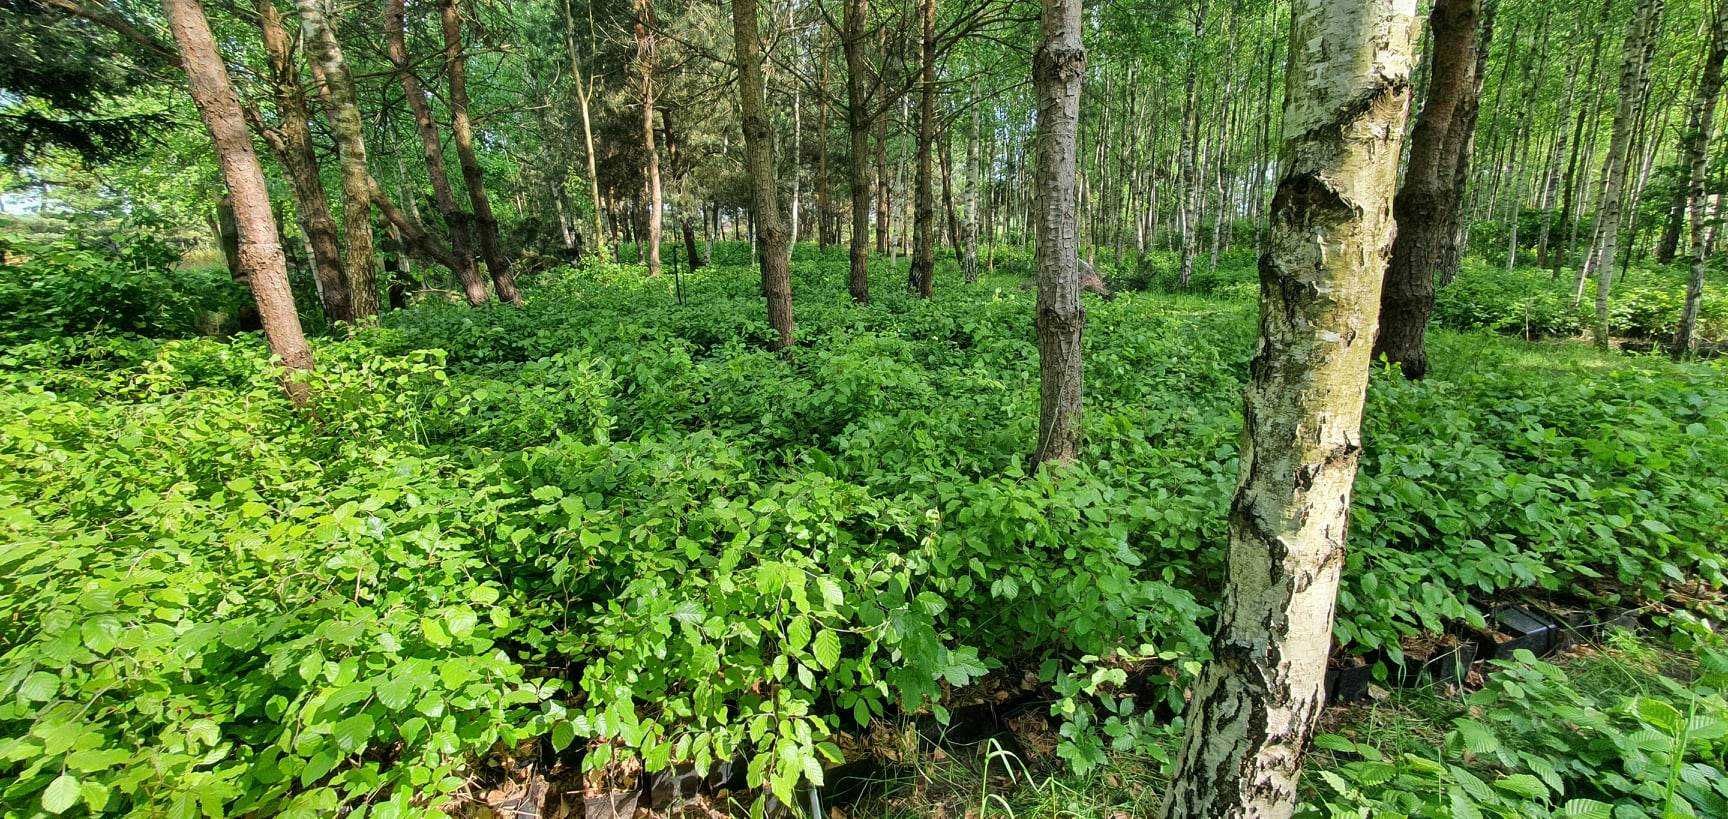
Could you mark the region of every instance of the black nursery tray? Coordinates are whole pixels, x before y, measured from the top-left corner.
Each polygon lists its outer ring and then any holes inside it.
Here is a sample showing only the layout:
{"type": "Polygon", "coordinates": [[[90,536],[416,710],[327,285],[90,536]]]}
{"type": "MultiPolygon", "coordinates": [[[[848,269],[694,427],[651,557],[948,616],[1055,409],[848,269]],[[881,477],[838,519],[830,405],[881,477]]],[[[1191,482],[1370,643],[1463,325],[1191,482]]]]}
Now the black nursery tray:
{"type": "Polygon", "coordinates": [[[1484,660],[1509,659],[1518,649],[1526,649],[1539,657],[1554,653],[1562,646],[1564,632],[1560,623],[1550,616],[1518,606],[1507,606],[1493,610],[1488,617],[1489,629],[1478,634],[1478,653],[1484,660]]]}
{"type": "Polygon", "coordinates": [[[1453,644],[1438,645],[1424,655],[1418,656],[1406,652],[1404,665],[1395,667],[1392,679],[1398,686],[1413,687],[1435,682],[1464,683],[1478,654],[1477,642],[1465,639],[1453,644]]]}
{"type": "Polygon", "coordinates": [[[1334,657],[1329,661],[1324,681],[1325,699],[1328,704],[1356,702],[1367,698],[1372,677],[1373,663],[1364,657],[1334,657]]]}

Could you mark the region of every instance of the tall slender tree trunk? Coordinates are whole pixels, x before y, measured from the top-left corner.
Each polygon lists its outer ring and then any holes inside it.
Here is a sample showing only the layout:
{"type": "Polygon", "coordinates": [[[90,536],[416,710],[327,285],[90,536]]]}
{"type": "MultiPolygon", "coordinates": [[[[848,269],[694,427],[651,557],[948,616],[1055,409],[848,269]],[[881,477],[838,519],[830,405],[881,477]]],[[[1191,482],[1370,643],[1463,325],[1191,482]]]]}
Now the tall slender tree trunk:
{"type": "Polygon", "coordinates": [[[868,237],[871,190],[868,168],[870,135],[865,84],[867,78],[863,52],[864,27],[868,8],[866,0],[845,0],[843,19],[842,48],[847,68],[847,121],[849,140],[848,164],[851,204],[851,233],[849,239],[849,292],[854,302],[862,304],[869,302],[868,275],[868,237]]]}
{"type": "MultiPolygon", "coordinates": [[[[1550,269],[1553,277],[1557,279],[1576,238],[1578,221],[1574,206],[1580,185],[1578,175],[1594,146],[1594,124],[1591,128],[1589,149],[1585,148],[1585,129],[1587,117],[1593,121],[1599,97],[1593,90],[1588,104],[1577,111],[1571,140],[1572,145],[1561,189],[1562,202],[1558,218],[1558,225],[1565,233],[1565,237],[1550,257],[1550,269]]],[[[1598,32],[1593,41],[1585,85],[1586,89],[1596,89],[1603,39],[1598,32]]],[[[1613,0],[1604,0],[1601,16],[1606,21],[1612,8],[1613,0]]]]}
{"type": "Polygon", "coordinates": [[[761,42],[759,37],[756,0],[732,0],[736,60],[739,67],[739,99],[745,145],[746,172],[750,179],[756,240],[762,273],[762,285],[769,321],[777,334],[776,348],[784,349],[793,344],[795,331],[789,268],[789,237],[780,217],[774,166],[772,135],[765,105],[761,42]]]}
{"type": "Polygon", "coordinates": [[[234,214],[237,237],[237,260],[254,297],[269,349],[288,371],[282,385],[295,406],[304,406],[309,399],[308,386],[296,373],[312,370],[314,361],[296,312],[279,233],[270,207],[267,184],[238,100],[203,9],[198,0],[165,0],[164,6],[188,81],[189,92],[211,137],[234,214]]]}
{"type": "Polygon", "coordinates": [[[818,88],[817,113],[817,168],[815,186],[819,249],[824,251],[836,241],[830,177],[829,147],[828,63],[830,54],[825,34],[819,39],[817,84],[818,88]]]}
{"type": "Polygon", "coordinates": [[[1689,126],[1682,152],[1688,167],[1687,191],[1690,226],[1690,275],[1682,312],[1673,343],[1673,355],[1681,358],[1691,352],[1707,269],[1708,247],[1706,222],[1708,155],[1709,140],[1715,109],[1724,81],[1724,63],[1728,56],[1728,3],[1716,2],[1711,20],[1709,44],[1691,109],[1689,126]]]}
{"type": "Polygon", "coordinates": [[[1184,80],[1184,101],[1182,115],[1182,135],[1178,147],[1180,159],[1181,189],[1177,212],[1181,251],[1178,281],[1180,286],[1185,288],[1191,280],[1198,243],[1198,227],[1201,193],[1199,162],[1200,123],[1198,91],[1199,53],[1203,33],[1207,1],[1201,0],[1197,13],[1184,80]]]}
{"type": "Polygon", "coordinates": [[[346,242],[345,277],[349,283],[352,314],[358,320],[378,314],[378,300],[376,280],[377,265],[371,221],[371,184],[361,118],[357,105],[352,77],[325,11],[325,0],[296,0],[308,53],[316,62],[340,159],[343,199],[343,219],[346,242]]]}
{"type": "Polygon", "coordinates": [[[1340,571],[1343,565],[1351,492],[1361,448],[1360,424],[1385,264],[1394,231],[1392,198],[1408,101],[1415,0],[1293,0],[1282,170],[1261,262],[1260,337],[1245,395],[1240,479],[1229,517],[1229,579],[1214,630],[1212,656],[1192,688],[1184,740],[1162,814],[1170,819],[1229,817],[1290,817],[1295,807],[1301,760],[1319,716],[1340,571]]]}
{"type": "Polygon", "coordinates": [[[647,274],[651,277],[661,275],[660,247],[663,229],[663,196],[654,124],[655,91],[654,86],[655,37],[652,0],[634,0],[636,8],[634,27],[637,67],[639,74],[642,111],[642,132],[644,152],[644,185],[647,204],[646,225],[646,249],[643,255],[646,261],[647,274]]]}
{"type": "Polygon", "coordinates": [[[387,53],[401,85],[416,128],[429,181],[433,190],[433,199],[448,232],[456,274],[468,303],[478,306],[491,298],[484,281],[476,267],[472,249],[473,227],[471,216],[458,206],[447,172],[444,151],[424,88],[413,71],[406,45],[405,0],[385,0],[384,27],[387,53]]]}
{"type": "Polygon", "coordinates": [[[1632,159],[1631,145],[1634,135],[1634,127],[1649,90],[1649,67],[1654,54],[1664,0],[1638,0],[1625,41],[1618,101],[1603,173],[1604,181],[1593,230],[1593,246],[1586,258],[1575,289],[1574,304],[1581,300],[1584,283],[1593,275],[1597,278],[1596,313],[1592,336],[1594,344],[1603,350],[1608,347],[1608,302],[1623,213],[1623,193],[1627,172],[1632,159]]]}
{"type": "Polygon", "coordinates": [[[875,118],[876,197],[876,215],[875,234],[878,254],[890,253],[890,245],[892,220],[891,179],[887,171],[887,154],[889,107],[885,101],[880,107],[881,115],[875,118]]]}
{"type": "Polygon", "coordinates": [[[500,240],[498,223],[485,187],[484,175],[475,150],[466,81],[466,55],[462,41],[461,0],[439,0],[452,126],[453,142],[474,215],[475,230],[483,257],[499,298],[512,305],[519,305],[523,301],[515,285],[515,277],[500,240]]]}
{"type": "Polygon", "coordinates": [[[981,116],[980,108],[975,101],[972,112],[971,128],[968,134],[966,150],[968,177],[965,191],[963,240],[964,244],[961,265],[965,279],[969,283],[977,282],[978,277],[977,250],[979,227],[979,190],[982,184],[983,173],[979,163],[979,135],[981,116]]]}
{"type": "MultiPolygon", "coordinates": [[[[1542,213],[1542,220],[1537,240],[1537,264],[1545,268],[1549,263],[1550,245],[1553,229],[1553,216],[1551,209],[1559,193],[1561,157],[1567,153],[1569,142],[1569,132],[1566,126],[1566,113],[1573,111],[1580,65],[1578,61],[1569,61],[1565,86],[1557,113],[1557,133],[1542,179],[1542,186],[1538,198],[1538,206],[1542,213]]],[[[1586,31],[1581,20],[1576,34],[1582,35],[1586,31]]]]}
{"type": "Polygon", "coordinates": [[[575,26],[571,0],[564,0],[565,45],[573,84],[577,96],[582,124],[593,220],[594,242],[597,259],[603,263],[610,259],[603,222],[603,213],[590,115],[590,101],[593,91],[592,79],[584,72],[576,43],[575,26]]]}
{"type": "Polygon", "coordinates": [[[314,278],[325,315],[330,321],[350,321],[354,318],[350,289],[343,270],[337,226],[329,208],[310,131],[310,110],[295,67],[290,41],[280,13],[271,0],[258,0],[259,25],[270,69],[270,85],[279,120],[274,132],[265,134],[265,138],[289,179],[294,198],[297,220],[309,248],[314,278]]]}
{"type": "Polygon", "coordinates": [[[1037,128],[1035,152],[1038,213],[1035,255],[1037,294],[1035,321],[1040,361],[1040,420],[1033,464],[1066,464],[1077,460],[1082,433],[1082,338],[1086,315],[1080,299],[1076,190],[1076,163],[1079,108],[1086,57],[1081,35],[1081,0],[1045,0],[1041,23],[1042,40],[1034,56],[1033,77],[1037,102],[1037,128]]]}
{"type": "Polygon", "coordinates": [[[1434,281],[1450,255],[1454,236],[1451,212],[1461,206],[1462,191],[1455,171],[1469,136],[1461,131],[1467,118],[1461,114],[1479,88],[1476,78],[1481,0],[1437,0],[1431,13],[1429,27],[1434,45],[1426,98],[1411,135],[1408,169],[1394,204],[1398,229],[1384,283],[1378,338],[1374,342],[1374,353],[1400,366],[1407,378],[1422,378],[1427,370],[1425,334],[1434,299],[1434,281]]]}
{"type": "Polygon", "coordinates": [[[916,164],[913,223],[914,245],[909,270],[909,288],[918,296],[926,298],[932,296],[934,261],[934,248],[936,241],[933,154],[936,131],[936,41],[936,0],[919,0],[921,24],[919,109],[916,136],[916,164]]]}

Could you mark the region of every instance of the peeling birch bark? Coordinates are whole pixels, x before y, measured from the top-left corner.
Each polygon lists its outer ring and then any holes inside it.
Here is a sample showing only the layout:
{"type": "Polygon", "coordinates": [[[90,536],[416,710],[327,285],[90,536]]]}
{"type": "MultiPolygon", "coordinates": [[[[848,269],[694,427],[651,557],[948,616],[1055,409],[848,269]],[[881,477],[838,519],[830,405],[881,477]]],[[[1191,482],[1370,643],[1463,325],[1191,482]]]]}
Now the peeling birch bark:
{"type": "Polygon", "coordinates": [[[1229,579],[1213,636],[1213,656],[1194,685],[1187,711],[1187,732],[1163,811],[1165,817],[1289,817],[1294,810],[1302,758],[1323,703],[1323,682],[1354,477],[1360,450],[1360,423],[1384,273],[1394,232],[1392,197],[1409,97],[1415,0],[1294,0],[1281,170],[1262,257],[1260,338],[1246,391],[1240,480],[1230,514],[1229,579]]]}

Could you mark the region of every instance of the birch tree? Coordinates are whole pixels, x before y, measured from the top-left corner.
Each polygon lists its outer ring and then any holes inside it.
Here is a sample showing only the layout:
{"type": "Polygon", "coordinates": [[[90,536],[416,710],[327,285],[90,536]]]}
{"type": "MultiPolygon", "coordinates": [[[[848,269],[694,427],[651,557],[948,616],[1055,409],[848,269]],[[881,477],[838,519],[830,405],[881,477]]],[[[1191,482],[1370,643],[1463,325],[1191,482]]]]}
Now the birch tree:
{"type": "Polygon", "coordinates": [[[1633,156],[1632,145],[1636,124],[1649,89],[1649,70],[1654,54],[1664,0],[1638,0],[1635,12],[1629,23],[1624,45],[1618,100],[1603,172],[1603,186],[1593,226],[1591,248],[1579,273],[1574,292],[1574,305],[1581,301],[1584,285],[1593,275],[1596,279],[1596,319],[1592,329],[1593,343],[1602,350],[1608,347],[1608,297],[1623,218],[1623,198],[1627,174],[1633,156]]]}
{"type": "Polygon", "coordinates": [[[1245,394],[1240,479],[1230,514],[1228,579],[1213,636],[1212,656],[1193,687],[1175,777],[1162,809],[1164,817],[1289,817],[1294,809],[1301,761],[1323,703],[1322,689],[1355,472],[1361,449],[1359,430],[1383,277],[1394,230],[1392,200],[1409,91],[1415,0],[1293,0],[1280,177],[1261,258],[1260,333],[1245,394]]]}
{"type": "Polygon", "coordinates": [[[1689,128],[1683,149],[1688,174],[1686,187],[1690,228],[1690,272],[1682,313],[1672,345],[1675,357],[1683,357],[1690,353],[1702,298],[1709,256],[1706,218],[1708,155],[1709,139],[1716,107],[1724,81],[1724,63],[1728,56],[1728,1],[1715,0],[1711,16],[1710,32],[1705,60],[1692,104],[1689,128]]]}

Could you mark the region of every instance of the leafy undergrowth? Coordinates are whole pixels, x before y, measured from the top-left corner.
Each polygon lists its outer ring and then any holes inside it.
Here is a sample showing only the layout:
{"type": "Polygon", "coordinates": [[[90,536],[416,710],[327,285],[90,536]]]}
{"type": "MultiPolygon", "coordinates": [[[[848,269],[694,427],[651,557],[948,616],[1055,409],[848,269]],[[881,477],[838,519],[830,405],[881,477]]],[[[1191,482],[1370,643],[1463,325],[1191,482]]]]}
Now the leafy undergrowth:
{"type": "MultiPolygon", "coordinates": [[[[1703,817],[1728,815],[1728,699],[1728,655],[1718,637],[1680,649],[1651,637],[1615,630],[1600,644],[1583,644],[1545,661],[1525,653],[1496,663],[1479,689],[1446,684],[1387,691],[1370,702],[1327,711],[1303,780],[1301,817],[1419,817],[1426,819],[1585,817],[1703,817]]],[[[903,767],[873,783],[878,792],[851,815],[896,818],[939,816],[1105,819],[1156,815],[1180,726],[1166,726],[1139,746],[1112,754],[1105,765],[1077,775],[1028,734],[963,750],[908,755],[903,767]]]]}
{"type": "MultiPolygon", "coordinates": [[[[943,719],[957,692],[983,678],[1036,671],[1066,702],[1056,754],[1081,771],[1155,727],[1095,693],[1125,667],[1159,667],[1137,708],[1172,708],[1204,653],[1208,603],[1217,594],[1254,306],[1246,299],[1133,293],[1087,304],[1087,465],[1059,475],[1026,475],[1038,397],[1029,294],[1007,275],[964,287],[950,266],[930,303],[897,292],[902,276],[878,259],[872,307],[847,303],[843,253],[800,252],[795,275],[800,345],[786,356],[769,352],[756,277],[737,246],[722,265],[686,277],[686,303],[626,266],[555,272],[528,284],[528,306],[479,310],[434,301],[388,315],[381,326],[318,342],[314,413],[297,417],[285,404],[256,337],[165,341],[95,335],[22,344],[0,354],[0,802],[14,814],[82,809],[150,816],[240,814],[399,816],[451,808],[474,796],[480,760],[545,752],[608,776],[629,756],[652,769],[746,759],[750,792],[789,798],[800,782],[819,781],[866,725],[923,713],[943,719]]],[[[1461,623],[1481,625],[1485,601],[1506,589],[1590,587],[1624,597],[1658,597],[1676,579],[1721,586],[1728,486],[1728,384],[1722,364],[1681,364],[1480,335],[1436,334],[1434,377],[1414,385],[1385,370],[1374,377],[1337,636],[1341,651],[1364,654],[1461,623]]]]}

